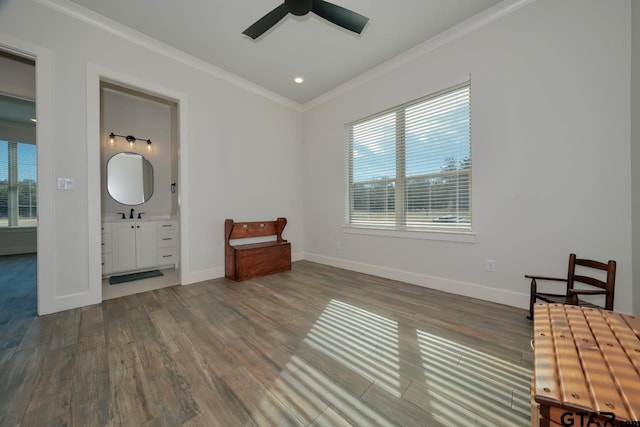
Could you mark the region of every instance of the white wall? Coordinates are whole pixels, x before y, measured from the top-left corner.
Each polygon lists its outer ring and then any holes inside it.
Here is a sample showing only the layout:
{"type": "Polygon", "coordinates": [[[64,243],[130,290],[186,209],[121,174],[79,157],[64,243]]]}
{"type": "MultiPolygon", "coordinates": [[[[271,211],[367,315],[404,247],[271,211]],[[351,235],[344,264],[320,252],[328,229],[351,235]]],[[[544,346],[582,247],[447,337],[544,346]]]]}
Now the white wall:
{"type": "Polygon", "coordinates": [[[119,219],[119,212],[129,215],[131,207],[135,210],[134,217],[139,213],[144,213],[143,218],[169,218],[173,212],[171,186],[174,175],[172,168],[176,164],[171,157],[174,153],[172,137],[175,133],[171,127],[176,125],[172,120],[172,103],[155,100],[142,95],[135,95],[103,87],[101,91],[101,174],[102,214],[104,218],[119,219]],[[140,154],[150,162],[153,167],[153,178],[154,186],[151,198],[144,203],[134,206],[123,205],[112,198],[107,190],[107,163],[115,155],[122,152],[132,152],[140,154]],[[132,146],[123,138],[115,138],[112,145],[108,136],[111,132],[122,135],[131,135],[143,139],[151,139],[153,144],[149,145],[143,141],[138,141],[132,146]]]}
{"type": "Polygon", "coordinates": [[[14,228],[8,228],[0,229],[0,256],[5,255],[36,253],[37,249],[37,229],[34,227],[16,227],[14,228]]]}
{"type": "Polygon", "coordinates": [[[8,141],[15,141],[25,143],[29,143],[36,144],[36,126],[19,123],[0,120],[0,135],[2,135],[2,139],[8,141]]]}
{"type": "Polygon", "coordinates": [[[419,284],[523,307],[528,305],[528,284],[524,276],[525,272],[564,276],[570,251],[582,257],[618,261],[615,309],[625,312],[632,311],[630,131],[630,1],[604,2],[597,0],[537,0],[500,19],[433,50],[423,45],[424,53],[383,75],[370,74],[367,79],[304,113],[305,258],[419,284]],[[344,232],[344,124],[464,81],[471,76],[472,104],[473,215],[475,243],[467,243],[349,234],[344,232]],[[485,259],[496,260],[496,273],[485,272],[485,259]]]}
{"type": "Polygon", "coordinates": [[[109,70],[109,74],[181,95],[181,175],[187,178],[181,201],[187,232],[181,236],[189,254],[184,283],[223,275],[223,222],[226,217],[242,220],[288,217],[285,237],[293,243],[294,258],[305,258],[525,307],[528,288],[524,272],[565,275],[568,252],[575,251],[582,256],[619,261],[616,309],[627,312],[632,310],[630,118],[631,20],[630,1],[604,2],[597,0],[538,0],[455,41],[417,56],[414,60],[332,98],[302,114],[291,105],[241,82],[237,85],[223,73],[183,56],[141,37],[138,44],[124,38],[130,32],[115,25],[100,27],[61,12],[56,5],[73,6],[57,0],[6,0],[0,3],[0,44],[38,55],[38,143],[47,142],[39,151],[39,203],[41,211],[39,234],[41,314],[98,302],[101,294],[93,285],[99,278],[99,208],[91,201],[100,189],[93,176],[99,168],[98,129],[93,130],[89,111],[97,111],[98,87],[93,69],[109,70]],[[344,193],[343,124],[468,79],[472,79],[474,244],[349,234],[343,232],[344,193]],[[55,177],[70,177],[76,180],[76,191],[55,191],[55,177]],[[496,259],[496,273],[484,272],[486,258],[496,259]]]}
{"type": "Polygon", "coordinates": [[[633,225],[632,240],[633,244],[632,248],[633,252],[633,281],[634,285],[633,294],[633,311],[636,315],[640,315],[640,5],[636,0],[632,4],[632,45],[631,54],[632,58],[631,71],[631,150],[632,178],[632,217],[633,225]]]}
{"type": "Polygon", "coordinates": [[[93,130],[91,113],[99,107],[87,103],[99,100],[98,87],[91,70],[108,69],[115,75],[181,94],[185,109],[180,113],[185,124],[184,134],[179,135],[181,146],[181,167],[189,187],[182,189],[182,222],[188,224],[188,233],[181,233],[182,245],[190,255],[183,283],[224,275],[223,222],[226,217],[242,220],[258,220],[285,216],[290,220],[284,236],[291,241],[297,257],[302,252],[301,177],[302,173],[301,113],[275,98],[261,95],[248,84],[233,85],[222,73],[196,61],[187,63],[164,53],[172,51],[143,38],[141,43],[133,43],[120,36],[128,34],[127,29],[106,26],[102,29],[47,6],[65,3],[28,0],[5,0],[0,5],[0,46],[16,47],[40,55],[38,76],[39,142],[47,141],[47,146],[39,150],[39,169],[48,173],[39,175],[39,185],[43,186],[43,196],[38,199],[50,214],[40,220],[39,234],[44,244],[38,253],[46,255],[39,266],[40,315],[96,302],[101,300],[99,259],[100,235],[96,227],[100,222],[99,179],[92,179],[99,169],[98,128],[88,137],[88,130],[93,130]],[[75,191],[54,190],[57,176],[75,179],[75,191]]]}

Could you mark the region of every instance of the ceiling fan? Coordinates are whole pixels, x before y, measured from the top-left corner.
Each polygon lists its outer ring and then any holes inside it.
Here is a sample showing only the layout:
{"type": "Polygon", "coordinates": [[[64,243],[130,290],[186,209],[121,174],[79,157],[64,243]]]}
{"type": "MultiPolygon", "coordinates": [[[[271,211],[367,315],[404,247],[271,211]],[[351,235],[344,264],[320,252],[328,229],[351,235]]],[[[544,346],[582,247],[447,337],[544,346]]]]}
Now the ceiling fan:
{"type": "Polygon", "coordinates": [[[284,0],[284,3],[277,7],[242,32],[253,39],[257,38],[267,31],[281,20],[289,13],[298,16],[302,16],[312,12],[321,17],[341,27],[353,32],[360,34],[369,19],[357,13],[326,1],[320,0],[284,0]]]}

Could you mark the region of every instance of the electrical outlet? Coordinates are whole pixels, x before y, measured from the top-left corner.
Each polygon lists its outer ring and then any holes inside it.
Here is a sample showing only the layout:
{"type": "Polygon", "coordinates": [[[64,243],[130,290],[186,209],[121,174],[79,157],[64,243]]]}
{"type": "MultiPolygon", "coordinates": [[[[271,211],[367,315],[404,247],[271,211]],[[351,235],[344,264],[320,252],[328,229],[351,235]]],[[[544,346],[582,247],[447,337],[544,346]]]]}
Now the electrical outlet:
{"type": "Polygon", "coordinates": [[[489,272],[493,272],[497,271],[494,269],[496,268],[495,264],[495,260],[489,259],[487,259],[486,262],[486,271],[489,272]]]}
{"type": "Polygon", "coordinates": [[[336,241],[335,244],[336,249],[340,250],[341,248],[341,243],[340,241],[336,241]]]}

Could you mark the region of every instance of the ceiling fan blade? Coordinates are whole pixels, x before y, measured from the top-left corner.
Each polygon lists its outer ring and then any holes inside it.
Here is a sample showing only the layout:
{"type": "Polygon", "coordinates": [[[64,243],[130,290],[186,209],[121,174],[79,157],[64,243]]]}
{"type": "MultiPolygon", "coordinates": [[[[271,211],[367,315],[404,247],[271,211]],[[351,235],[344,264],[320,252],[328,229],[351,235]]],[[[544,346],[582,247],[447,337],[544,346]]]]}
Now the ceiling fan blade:
{"type": "Polygon", "coordinates": [[[314,0],[313,6],[311,11],[321,17],[339,26],[356,33],[360,34],[367,23],[369,19],[357,13],[334,4],[321,0],[314,0]]]}
{"type": "Polygon", "coordinates": [[[288,10],[285,4],[283,3],[268,13],[245,30],[243,33],[253,39],[257,38],[267,31],[276,24],[288,14],[288,10]]]}

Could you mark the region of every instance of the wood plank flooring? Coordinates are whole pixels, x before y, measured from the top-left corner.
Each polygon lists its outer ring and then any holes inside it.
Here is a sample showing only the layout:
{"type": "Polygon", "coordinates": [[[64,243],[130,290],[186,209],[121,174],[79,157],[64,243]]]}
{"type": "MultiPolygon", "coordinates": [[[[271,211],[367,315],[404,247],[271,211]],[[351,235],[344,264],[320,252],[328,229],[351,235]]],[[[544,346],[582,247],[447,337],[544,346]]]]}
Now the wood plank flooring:
{"type": "Polygon", "coordinates": [[[24,337],[13,346],[1,341],[0,366],[0,426],[294,426],[470,426],[529,426],[529,387],[532,363],[532,326],[524,310],[499,305],[303,261],[288,272],[238,283],[221,278],[187,286],[176,286],[105,301],[101,304],[33,319],[24,337]]]}

